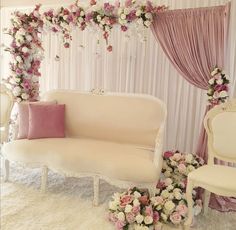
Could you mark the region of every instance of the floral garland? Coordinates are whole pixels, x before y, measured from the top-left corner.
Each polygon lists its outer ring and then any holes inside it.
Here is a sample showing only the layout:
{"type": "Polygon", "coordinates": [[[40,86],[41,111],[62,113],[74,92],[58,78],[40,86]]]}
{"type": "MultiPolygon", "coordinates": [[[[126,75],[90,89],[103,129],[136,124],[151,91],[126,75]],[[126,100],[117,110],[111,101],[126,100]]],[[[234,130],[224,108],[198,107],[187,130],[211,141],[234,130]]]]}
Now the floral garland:
{"type": "Polygon", "coordinates": [[[102,5],[96,2],[96,0],[91,0],[89,6],[84,7],[77,2],[69,7],[61,7],[58,9],[52,9],[40,14],[40,5],[36,5],[35,9],[29,14],[24,14],[20,12],[14,12],[11,22],[12,26],[10,29],[6,29],[6,33],[12,37],[12,43],[6,50],[12,54],[13,58],[13,62],[10,63],[12,73],[6,82],[11,85],[13,93],[17,102],[24,100],[37,100],[39,95],[39,78],[41,75],[39,71],[40,65],[43,58],[43,49],[40,34],[43,32],[49,31],[62,34],[63,42],[65,48],[69,48],[72,37],[71,33],[73,29],[78,28],[83,31],[87,27],[95,28],[97,31],[101,31],[106,42],[108,51],[111,52],[113,47],[109,43],[109,37],[111,32],[115,25],[120,26],[122,32],[126,32],[131,24],[134,23],[138,29],[140,26],[144,28],[149,28],[153,20],[154,15],[168,8],[164,6],[155,6],[150,0],[143,3],[133,0],[127,0],[123,3],[117,1],[113,4],[107,2],[102,5]]]}
{"type": "Polygon", "coordinates": [[[227,98],[229,97],[228,93],[229,87],[228,88],[229,81],[228,76],[220,69],[216,67],[215,67],[213,71],[211,73],[212,78],[208,81],[209,85],[209,89],[207,93],[209,103],[214,106],[215,105],[226,102],[227,98]]]}
{"type": "MultiPolygon", "coordinates": [[[[164,161],[162,170],[163,178],[158,181],[156,194],[154,197],[150,197],[148,191],[143,191],[137,188],[134,188],[122,193],[115,193],[109,203],[109,213],[108,218],[115,226],[116,230],[125,230],[129,229],[140,230],[148,230],[153,229],[158,230],[162,229],[163,224],[179,225],[185,221],[187,214],[186,187],[188,173],[203,165],[203,160],[197,156],[190,154],[184,154],[177,151],[175,152],[169,151],[164,153],[164,161]]],[[[195,189],[193,193],[194,207],[194,214],[197,215],[201,212],[202,206],[201,200],[196,200],[196,193],[195,189]]]]}

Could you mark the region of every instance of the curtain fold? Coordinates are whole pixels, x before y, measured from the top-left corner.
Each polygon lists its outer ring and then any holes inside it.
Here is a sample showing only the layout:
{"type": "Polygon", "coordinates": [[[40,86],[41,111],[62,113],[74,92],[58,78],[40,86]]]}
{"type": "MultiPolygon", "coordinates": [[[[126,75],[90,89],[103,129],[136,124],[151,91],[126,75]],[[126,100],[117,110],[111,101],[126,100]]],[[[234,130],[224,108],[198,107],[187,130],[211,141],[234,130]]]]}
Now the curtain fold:
{"type": "MultiPolygon", "coordinates": [[[[207,90],[209,86],[208,82],[211,77],[210,73],[215,66],[224,69],[226,53],[226,43],[228,40],[228,35],[229,15],[230,3],[223,6],[175,10],[168,11],[157,15],[154,19],[152,27],[152,31],[156,39],[159,43],[167,56],[176,69],[188,82],[201,89],[207,90]]],[[[236,199],[227,198],[216,196],[211,196],[210,206],[222,211],[236,210],[236,199]]],[[[207,161],[207,136],[202,123],[202,127],[196,153],[206,161],[207,161]]],[[[205,113],[211,108],[211,106],[207,106],[205,113]]]]}

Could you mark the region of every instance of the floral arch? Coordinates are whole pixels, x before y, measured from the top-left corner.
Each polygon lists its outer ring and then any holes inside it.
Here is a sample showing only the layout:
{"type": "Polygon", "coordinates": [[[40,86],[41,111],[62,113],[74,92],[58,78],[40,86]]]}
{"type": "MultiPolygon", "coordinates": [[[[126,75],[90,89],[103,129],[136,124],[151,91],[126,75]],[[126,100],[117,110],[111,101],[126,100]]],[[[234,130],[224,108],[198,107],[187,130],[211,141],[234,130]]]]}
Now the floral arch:
{"type": "Polygon", "coordinates": [[[25,14],[18,11],[13,13],[11,21],[11,28],[4,31],[12,37],[11,45],[4,50],[11,52],[13,60],[10,64],[11,74],[6,82],[11,85],[14,96],[17,102],[28,100],[33,101],[38,100],[39,94],[39,78],[41,74],[39,71],[44,51],[40,34],[47,32],[60,33],[62,37],[64,47],[69,49],[72,38],[71,33],[73,29],[78,28],[82,31],[88,27],[94,27],[102,33],[107,45],[107,49],[110,53],[113,47],[109,43],[109,36],[115,26],[119,26],[122,32],[126,32],[129,28],[131,24],[135,24],[137,29],[141,27],[145,28],[149,28],[155,15],[167,9],[167,6],[156,6],[150,0],[143,3],[133,0],[127,0],[123,3],[117,1],[113,4],[107,2],[102,5],[97,3],[96,0],[91,0],[89,5],[85,6],[81,5],[77,0],[75,4],[68,7],[61,7],[55,10],[53,9],[43,12],[40,11],[41,5],[37,5],[31,13],[25,14]]]}

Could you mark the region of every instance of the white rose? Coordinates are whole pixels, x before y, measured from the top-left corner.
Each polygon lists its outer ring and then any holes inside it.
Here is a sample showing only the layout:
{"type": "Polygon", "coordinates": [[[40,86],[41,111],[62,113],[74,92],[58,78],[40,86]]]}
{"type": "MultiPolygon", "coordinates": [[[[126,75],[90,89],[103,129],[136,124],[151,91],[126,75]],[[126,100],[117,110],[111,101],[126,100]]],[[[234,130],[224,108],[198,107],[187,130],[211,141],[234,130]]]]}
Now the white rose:
{"type": "Polygon", "coordinates": [[[152,14],[150,13],[146,13],[145,16],[146,18],[151,19],[152,18],[152,14]]]}
{"type": "Polygon", "coordinates": [[[151,24],[152,23],[148,20],[147,19],[144,23],[145,26],[149,27],[151,24]]]}
{"type": "Polygon", "coordinates": [[[137,21],[137,23],[141,25],[142,23],[143,25],[143,21],[142,18],[139,18],[137,21]]]}
{"type": "Polygon", "coordinates": [[[26,33],[26,31],[22,28],[21,27],[18,31],[19,34],[24,36],[26,33]]]}
{"type": "Polygon", "coordinates": [[[125,14],[121,14],[120,17],[122,20],[126,19],[126,15],[125,14]]]}
{"type": "Polygon", "coordinates": [[[213,78],[212,78],[207,82],[211,85],[214,84],[215,79],[213,78]]]}
{"type": "Polygon", "coordinates": [[[17,97],[16,101],[18,102],[16,103],[19,103],[23,100],[21,98],[17,97]]]}
{"type": "Polygon", "coordinates": [[[171,185],[173,181],[172,180],[171,178],[166,178],[164,182],[166,186],[171,185]]]}
{"type": "Polygon", "coordinates": [[[14,77],[14,82],[16,83],[18,83],[22,80],[18,77],[14,77]]]}
{"type": "Polygon", "coordinates": [[[202,207],[198,205],[197,204],[194,208],[194,214],[195,216],[199,215],[202,209],[202,207]]]}
{"type": "Polygon", "coordinates": [[[120,200],[120,194],[116,192],[117,193],[114,193],[112,197],[114,200],[114,201],[119,202],[120,200]]]}
{"type": "Polygon", "coordinates": [[[141,197],[141,194],[139,192],[135,191],[133,195],[134,195],[135,198],[137,198],[141,197]]]}
{"type": "Polygon", "coordinates": [[[121,221],[125,221],[125,214],[123,212],[119,212],[117,215],[117,218],[121,221]]]}
{"type": "Polygon", "coordinates": [[[23,47],[22,50],[23,53],[27,53],[29,49],[27,47],[23,47]]]}
{"type": "Polygon", "coordinates": [[[21,88],[19,86],[15,86],[17,87],[14,87],[13,92],[14,97],[15,96],[19,96],[21,93],[21,88]]]}
{"type": "Polygon", "coordinates": [[[125,213],[128,213],[132,211],[132,206],[130,205],[126,205],[125,208],[125,213]]]}
{"type": "Polygon", "coordinates": [[[143,215],[139,214],[135,217],[136,222],[139,224],[141,224],[142,223],[144,219],[143,215]]]}
{"type": "Polygon", "coordinates": [[[33,76],[32,79],[33,82],[35,83],[39,81],[39,78],[37,76],[33,76]]]}
{"type": "Polygon", "coordinates": [[[131,11],[127,8],[125,8],[123,12],[124,12],[124,14],[128,15],[130,12],[131,11]]]}
{"type": "Polygon", "coordinates": [[[164,206],[165,209],[169,211],[172,211],[174,209],[175,205],[172,201],[167,201],[164,206]]]}
{"type": "Polygon", "coordinates": [[[169,196],[169,192],[167,190],[163,190],[161,193],[161,196],[165,198],[168,198],[169,196]]]}
{"type": "Polygon", "coordinates": [[[140,204],[139,200],[138,199],[134,199],[133,204],[135,206],[139,206],[140,204]]]}
{"type": "Polygon", "coordinates": [[[152,223],[153,223],[153,218],[150,216],[146,216],[144,219],[144,223],[148,225],[152,223]]]}
{"type": "Polygon", "coordinates": [[[193,159],[193,155],[191,154],[187,154],[186,153],[185,160],[187,163],[191,163],[193,159]]]}
{"type": "Polygon", "coordinates": [[[64,15],[63,18],[65,20],[67,20],[67,15],[64,15]]]}
{"type": "Polygon", "coordinates": [[[21,57],[20,56],[16,56],[16,61],[20,63],[23,61],[21,57]]]}
{"type": "Polygon", "coordinates": [[[99,14],[97,17],[97,21],[100,22],[102,18],[101,17],[99,14]]]}
{"type": "Polygon", "coordinates": [[[78,19],[79,23],[82,23],[84,21],[82,17],[79,17],[78,19]]]}
{"type": "Polygon", "coordinates": [[[24,92],[21,96],[23,100],[27,100],[29,97],[29,95],[25,93],[24,92]]]}
{"type": "Polygon", "coordinates": [[[176,187],[173,191],[174,193],[181,192],[181,189],[177,188],[176,187]]]}
{"type": "Polygon", "coordinates": [[[120,8],[119,7],[118,12],[119,16],[123,11],[122,8],[120,8]]]}
{"type": "Polygon", "coordinates": [[[118,206],[117,202],[111,201],[109,203],[109,209],[112,210],[116,211],[118,207],[118,206]]]}
{"type": "Polygon", "coordinates": [[[227,97],[228,95],[228,93],[226,91],[222,91],[219,93],[219,97],[227,97]]]}
{"type": "Polygon", "coordinates": [[[188,173],[193,171],[194,170],[195,170],[194,166],[190,165],[187,167],[187,171],[188,173]]]}
{"type": "Polygon", "coordinates": [[[171,175],[170,170],[169,172],[168,170],[164,172],[164,174],[166,177],[170,177],[171,175]]]}
{"type": "Polygon", "coordinates": [[[218,70],[220,69],[216,68],[211,72],[211,76],[217,75],[216,74],[220,71],[218,70]]]}
{"type": "Polygon", "coordinates": [[[122,25],[126,24],[127,21],[125,20],[121,20],[123,19],[119,18],[119,23],[122,25]]]}
{"type": "Polygon", "coordinates": [[[84,16],[85,15],[84,11],[81,11],[80,14],[80,16],[84,16]]]}
{"type": "Polygon", "coordinates": [[[175,193],[174,194],[174,195],[177,200],[181,200],[182,196],[181,193],[177,192],[175,193]]]}
{"type": "Polygon", "coordinates": [[[101,20],[100,24],[101,23],[103,26],[105,24],[105,20],[101,20]]]}
{"type": "Polygon", "coordinates": [[[26,38],[26,40],[30,42],[31,40],[32,42],[32,36],[31,35],[27,35],[26,38]]]}
{"type": "Polygon", "coordinates": [[[136,16],[139,17],[141,15],[142,11],[141,10],[137,10],[136,12],[136,16]]]}
{"type": "Polygon", "coordinates": [[[167,221],[167,215],[163,213],[161,213],[161,216],[164,221],[167,221]]]}
{"type": "Polygon", "coordinates": [[[219,85],[223,84],[223,80],[221,79],[219,79],[215,82],[219,85]]]}
{"type": "Polygon", "coordinates": [[[167,188],[168,191],[170,191],[174,188],[173,185],[169,185],[167,188]]]}
{"type": "Polygon", "coordinates": [[[214,92],[213,97],[213,98],[217,99],[219,97],[219,93],[218,92],[214,92]]]}

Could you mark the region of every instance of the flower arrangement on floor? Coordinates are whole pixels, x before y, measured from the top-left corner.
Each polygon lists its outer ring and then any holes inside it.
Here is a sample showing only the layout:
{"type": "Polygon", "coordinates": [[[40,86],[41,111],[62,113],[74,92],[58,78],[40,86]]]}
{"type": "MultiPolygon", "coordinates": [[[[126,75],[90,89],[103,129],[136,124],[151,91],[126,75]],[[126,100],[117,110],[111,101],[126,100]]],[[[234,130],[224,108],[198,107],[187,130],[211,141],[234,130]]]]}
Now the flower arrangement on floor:
{"type": "Polygon", "coordinates": [[[212,78],[209,81],[209,89],[207,93],[209,103],[214,106],[215,105],[226,102],[227,98],[229,97],[228,92],[229,86],[228,88],[229,81],[228,76],[220,69],[216,67],[215,67],[213,71],[211,73],[212,78]]]}
{"type": "MultiPolygon", "coordinates": [[[[185,194],[186,190],[187,177],[188,173],[203,165],[203,160],[197,156],[190,154],[184,154],[184,153],[168,151],[163,154],[164,161],[162,170],[163,176],[157,184],[156,196],[150,197],[148,192],[135,188],[129,189],[128,191],[121,193],[115,193],[109,203],[109,219],[115,226],[116,230],[126,230],[130,229],[139,230],[146,230],[153,229],[158,230],[162,229],[163,224],[169,224],[178,225],[184,222],[187,214],[187,203],[185,194]]],[[[194,191],[193,198],[195,215],[197,215],[201,212],[202,206],[201,200],[196,200],[196,191],[194,191]]]]}
{"type": "Polygon", "coordinates": [[[41,13],[40,10],[41,5],[37,5],[32,12],[28,14],[17,11],[13,13],[11,20],[11,28],[4,31],[11,36],[12,40],[10,47],[5,49],[12,54],[13,60],[10,64],[12,72],[6,83],[10,84],[17,103],[24,100],[37,100],[39,91],[39,80],[40,74],[39,70],[41,62],[43,58],[43,51],[42,42],[40,34],[49,31],[62,34],[63,43],[65,48],[69,48],[72,37],[72,30],[78,28],[82,31],[88,27],[93,29],[93,32],[101,32],[106,42],[108,52],[111,52],[113,48],[109,43],[109,37],[111,32],[115,25],[119,26],[123,32],[127,31],[132,23],[137,29],[141,27],[145,28],[149,28],[155,15],[162,11],[166,10],[166,6],[156,6],[150,1],[143,2],[134,0],[117,1],[113,4],[108,2],[100,3],[95,0],[91,0],[89,4],[85,6],[77,0],[76,3],[68,7],[61,7],[57,9],[51,9],[41,13]]]}

